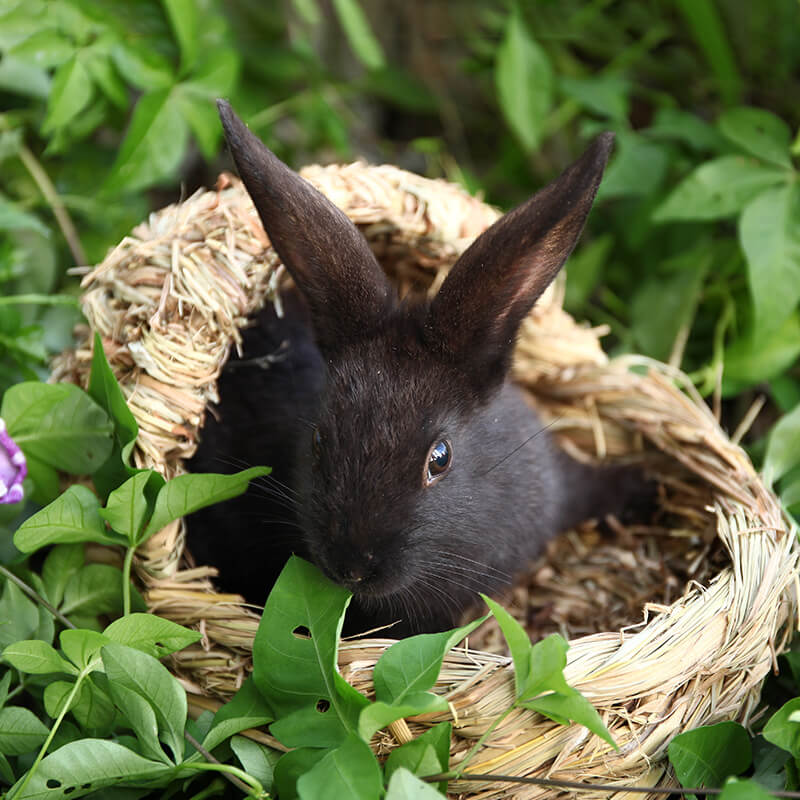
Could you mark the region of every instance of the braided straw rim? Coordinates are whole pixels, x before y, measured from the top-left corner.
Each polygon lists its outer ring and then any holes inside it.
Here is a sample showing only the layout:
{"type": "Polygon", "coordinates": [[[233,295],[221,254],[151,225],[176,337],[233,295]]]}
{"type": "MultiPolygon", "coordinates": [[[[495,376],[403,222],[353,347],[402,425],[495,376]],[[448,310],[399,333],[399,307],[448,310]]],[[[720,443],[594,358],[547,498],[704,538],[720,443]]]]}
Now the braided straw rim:
{"type": "MultiPolygon", "coordinates": [[[[671,605],[646,604],[643,619],[621,630],[571,640],[565,676],[595,705],[620,748],[618,752],[580,726],[561,726],[530,711],[509,714],[471,764],[469,771],[548,777],[620,785],[616,798],[631,797],[622,787],[669,780],[665,748],[677,732],[731,718],[747,723],[756,711],[762,682],[793,633],[798,593],[798,545],[793,527],[741,448],[730,440],[688,380],[676,370],[638,356],[608,361],[598,342],[602,330],[579,327],[562,309],[559,285],[548,291],[523,325],[514,364],[515,380],[536,392],[537,405],[553,420],[567,447],[603,456],[632,453],[644,443],[709,486],[718,536],[731,560],[707,585],[692,585],[671,605]]],[[[140,427],[134,461],[173,476],[194,451],[206,404],[216,400],[216,380],[231,348],[240,346],[240,326],[272,296],[282,270],[245,191],[237,180],[223,174],[215,191],[204,191],[151,215],[84,278],[83,309],[91,327],[102,335],[104,348],[140,427]]],[[[357,165],[306,168],[300,173],[338,205],[360,228],[400,289],[436,291],[453,261],[499,213],[449,183],[425,179],[393,167],[357,165]]],[[[259,617],[236,596],[213,592],[211,566],[189,566],[183,558],[184,527],[175,522],[149,541],[135,564],[151,612],[203,631],[203,641],[175,655],[173,667],[191,695],[194,709],[213,708],[240,685],[250,666],[250,652],[259,617]]],[[[461,647],[447,655],[436,689],[447,697],[451,710],[397,723],[372,742],[381,754],[440,720],[452,721],[451,765],[457,765],[473,742],[513,700],[513,675],[509,658],[461,647]]],[[[361,691],[370,694],[372,669],[389,640],[344,641],[340,654],[341,673],[361,691]]],[[[451,792],[482,798],[541,798],[550,792],[540,787],[479,784],[452,782],[451,792]]],[[[81,346],[57,359],[53,378],[85,383],[91,353],[88,330],[81,346]]],[[[266,733],[252,735],[276,746],[266,733]]]]}

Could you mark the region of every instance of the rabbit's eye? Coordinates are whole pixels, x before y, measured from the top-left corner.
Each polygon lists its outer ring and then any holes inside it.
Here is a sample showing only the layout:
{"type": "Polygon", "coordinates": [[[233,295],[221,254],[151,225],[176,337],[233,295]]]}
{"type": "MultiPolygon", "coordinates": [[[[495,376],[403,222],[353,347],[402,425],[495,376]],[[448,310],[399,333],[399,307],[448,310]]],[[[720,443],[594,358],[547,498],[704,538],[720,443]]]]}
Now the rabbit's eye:
{"type": "Polygon", "coordinates": [[[452,446],[448,440],[441,440],[434,444],[429,453],[425,479],[425,484],[430,485],[442,477],[447,473],[450,468],[452,461],[452,446]]]}

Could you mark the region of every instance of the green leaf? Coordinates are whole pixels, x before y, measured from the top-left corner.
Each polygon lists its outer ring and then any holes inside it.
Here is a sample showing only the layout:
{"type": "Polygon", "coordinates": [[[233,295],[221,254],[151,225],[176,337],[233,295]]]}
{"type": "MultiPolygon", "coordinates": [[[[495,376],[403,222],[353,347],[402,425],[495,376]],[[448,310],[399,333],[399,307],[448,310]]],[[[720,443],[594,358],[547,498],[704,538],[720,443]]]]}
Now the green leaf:
{"type": "Polygon", "coordinates": [[[575,689],[570,689],[568,693],[554,693],[545,695],[520,703],[524,707],[544,715],[560,724],[566,724],[570,721],[582,725],[616,749],[617,746],[596,710],[588,700],[575,689]]]}
{"type": "Polygon", "coordinates": [[[176,87],[176,100],[197,142],[204,157],[210,161],[216,154],[221,136],[221,129],[215,105],[205,96],[187,90],[182,84],[176,87]]]}
{"type": "Polygon", "coordinates": [[[795,309],[800,298],[800,185],[795,184],[769,190],[756,197],[745,209],[740,219],[739,236],[747,260],[748,278],[755,309],[755,327],[759,335],[775,330],[795,309]]]}
{"type": "Polygon", "coordinates": [[[15,778],[12,768],[5,755],[0,752],[0,778],[9,784],[14,784],[15,778]]]}
{"type": "Polygon", "coordinates": [[[122,588],[121,571],[115,567],[103,564],[88,564],[72,577],[65,588],[64,598],[60,611],[67,616],[75,614],[96,616],[102,614],[119,613],[122,609],[122,588]]]}
{"type": "Polygon", "coordinates": [[[128,106],[128,90],[117,72],[109,55],[105,53],[93,53],[86,61],[86,68],[93,80],[97,84],[108,99],[119,109],[126,110],[128,106]]]}
{"type": "Polygon", "coordinates": [[[264,699],[258,691],[252,677],[247,678],[232,699],[220,708],[214,717],[213,725],[203,741],[203,746],[211,751],[226,739],[244,730],[261,726],[271,722],[274,718],[264,699]]]}
{"type": "Polygon", "coordinates": [[[621,131],[616,135],[614,156],[609,165],[598,191],[597,199],[604,199],[626,197],[647,197],[660,189],[665,176],[669,160],[668,152],[660,142],[650,140],[640,134],[630,131],[621,131]]]}
{"type": "Polygon", "coordinates": [[[572,253],[567,264],[566,275],[567,282],[564,303],[566,309],[574,315],[581,313],[601,278],[604,267],[608,261],[615,243],[614,235],[606,233],[591,240],[572,253]]]}
{"type": "Polygon", "coordinates": [[[32,34],[16,45],[7,50],[8,55],[16,59],[28,62],[42,69],[51,69],[65,63],[75,52],[75,46],[71,40],[55,29],[44,29],[32,34]]]}
{"type": "Polygon", "coordinates": [[[114,422],[114,436],[121,448],[123,457],[127,463],[129,452],[138,434],[138,425],[135,418],[127,404],[123,393],[105,356],[100,335],[95,333],[89,382],[88,393],[114,422]]]}
{"type": "Polygon", "coordinates": [[[107,786],[113,786],[121,782],[134,785],[152,785],[171,774],[174,769],[157,761],[144,758],[125,747],[115,742],[89,738],[67,744],[45,757],[23,792],[15,795],[16,800],[71,800],[107,786]]]}
{"type": "Polygon", "coordinates": [[[141,651],[115,643],[105,646],[101,651],[107,677],[110,682],[118,684],[139,694],[154,710],[158,723],[160,739],[170,747],[175,761],[179,762],[182,758],[184,750],[184,741],[183,734],[187,713],[186,693],[179,683],[159,661],[141,651]]]}
{"type": "MultiPolygon", "coordinates": [[[[339,714],[331,710],[331,704],[321,697],[316,705],[307,705],[281,717],[270,725],[270,733],[286,748],[296,748],[310,745],[321,748],[335,748],[341,743],[347,731],[339,714]]],[[[394,711],[394,719],[398,718],[399,711],[394,711]]],[[[369,705],[364,711],[373,706],[369,705]]]]}
{"type": "Polygon", "coordinates": [[[219,96],[230,94],[236,88],[240,69],[240,59],[237,51],[232,48],[218,48],[204,54],[203,59],[191,75],[182,83],[175,87],[205,98],[208,104],[216,111],[214,100],[219,96]]]}
{"type": "Polygon", "coordinates": [[[82,670],[88,667],[91,662],[95,662],[94,668],[100,668],[100,661],[99,654],[102,647],[109,643],[108,637],[95,631],[80,629],[68,629],[61,632],[59,639],[62,649],[75,666],[82,670]]]}
{"type": "Polygon", "coordinates": [[[62,128],[74,119],[87,107],[93,96],[94,92],[92,80],[78,53],[58,68],[54,76],[52,87],[48,100],[47,112],[42,127],[42,133],[48,134],[62,128]]]}
{"type": "Polygon", "coordinates": [[[231,740],[231,747],[247,773],[258,780],[267,791],[271,790],[273,781],[274,767],[280,757],[280,753],[245,737],[235,735],[231,740]]]}
{"type": "Polygon", "coordinates": [[[779,166],[791,169],[792,164],[789,152],[790,144],[790,130],[787,124],[770,112],[755,108],[741,107],[728,110],[721,115],[718,121],[719,128],[723,135],[743,149],[760,159],[779,166]]]}
{"type": "Polygon", "coordinates": [[[338,671],[337,660],[338,642],[345,610],[350,600],[350,594],[326,578],[312,565],[294,556],[286,564],[268,599],[254,642],[254,681],[277,720],[302,709],[328,708],[318,713],[318,728],[308,720],[306,744],[315,746],[315,736],[330,740],[332,717],[337,725],[339,739],[356,732],[359,712],[368,704],[367,699],[345,681],[338,671]]]}
{"type": "Polygon", "coordinates": [[[385,800],[441,800],[442,794],[430,784],[421,780],[405,767],[400,767],[391,774],[385,800]]]}
{"type": "Polygon", "coordinates": [[[766,741],[762,735],[757,735],[752,740],[753,769],[752,780],[763,788],[769,790],[779,790],[785,788],[787,780],[787,763],[791,757],[789,753],[766,741]]]}
{"type": "Polygon", "coordinates": [[[109,734],[118,714],[108,694],[91,680],[87,678],[81,685],[76,703],[71,707],[71,713],[79,724],[82,730],[92,735],[105,736],[109,734]]]}
{"type": "Polygon", "coordinates": [[[672,108],[661,108],[656,111],[652,124],[646,130],[647,136],[671,139],[683,142],[695,150],[702,152],[716,152],[726,146],[725,140],[715,128],[692,113],[683,110],[672,108]]]}
{"type": "Polygon", "coordinates": [[[690,325],[694,316],[707,273],[713,261],[713,254],[709,248],[702,249],[694,248],[688,253],[695,262],[665,278],[645,280],[633,296],[630,306],[631,320],[631,331],[638,346],[638,352],[666,362],[669,358],[676,339],[684,328],[690,325]]]}
{"type": "Polygon", "coordinates": [[[768,720],[762,732],[764,739],[783,750],[787,751],[796,759],[800,754],[800,722],[791,718],[800,708],[800,696],[787,702],[776,712],[768,720]]]}
{"type": "Polygon", "coordinates": [[[56,650],[48,643],[41,641],[19,641],[8,646],[3,652],[3,659],[21,672],[32,674],[43,674],[58,673],[77,674],[77,670],[60,656],[56,650]]]}
{"type": "Polygon", "coordinates": [[[736,101],[741,93],[742,78],[738,71],[734,54],[728,39],[722,19],[713,0],[677,0],[676,5],[686,20],[689,28],[701,47],[716,78],[720,92],[725,103],[730,104],[736,101]]]}
{"type": "Polygon", "coordinates": [[[6,231],[29,230],[35,231],[46,237],[50,237],[50,231],[42,222],[38,217],[21,209],[17,203],[11,201],[0,195],[0,230],[6,231]]]}
{"type": "MultiPolygon", "coordinates": [[[[724,785],[722,793],[719,796],[719,800],[775,800],[775,796],[771,794],[759,785],[755,780],[729,778],[724,785]]],[[[780,790],[783,786],[775,787],[780,790]]]]}
{"type": "Polygon", "coordinates": [[[15,706],[8,706],[0,709],[0,753],[8,756],[19,755],[30,752],[41,746],[49,732],[46,726],[28,709],[15,706]]]}
{"type": "Polygon", "coordinates": [[[141,748],[143,755],[165,763],[171,763],[169,758],[164,752],[159,742],[158,725],[155,712],[148,701],[135,691],[113,681],[109,681],[109,690],[116,705],[122,713],[127,723],[134,732],[141,748]]]}
{"type": "Polygon", "coordinates": [[[112,622],[104,631],[104,635],[110,640],[134,648],[158,659],[184,648],[202,638],[202,634],[155,615],[144,613],[133,613],[112,622]]]}
{"type": "Polygon", "coordinates": [[[31,639],[39,626],[39,614],[36,606],[21,590],[17,585],[9,581],[5,581],[5,587],[0,602],[0,648],[5,648],[22,640],[31,639]]]}
{"type": "MultiPolygon", "coordinates": [[[[442,711],[448,708],[447,702],[444,698],[429,692],[418,692],[407,697],[405,701],[391,704],[379,701],[371,703],[360,712],[358,729],[360,737],[367,741],[379,730],[397,720],[417,715],[442,711]]],[[[272,727],[280,729],[282,723],[278,722],[272,727]]],[[[291,742],[280,740],[288,746],[292,746],[291,742]]]]}
{"type": "Polygon", "coordinates": [[[83,567],[85,560],[85,548],[82,543],[58,544],[50,550],[42,566],[42,577],[48,600],[57,607],[62,603],[65,586],[74,574],[83,567]]]}
{"type": "MultiPolygon", "coordinates": [[[[71,695],[75,686],[75,682],[71,682],[59,680],[50,683],[46,686],[43,695],[43,700],[45,709],[48,715],[55,719],[61,714],[71,695]]],[[[80,689],[72,697],[70,704],[70,709],[78,702],[80,689]]]]}
{"type": "Polygon", "coordinates": [[[433,634],[421,634],[398,641],[385,651],[376,664],[373,677],[376,699],[386,703],[403,703],[411,696],[420,692],[426,692],[433,687],[438,677],[445,654],[466,637],[488,618],[488,615],[454,630],[433,634]]]}
{"type": "Polygon", "coordinates": [[[786,171],[765,166],[743,156],[728,155],[703,163],[685,178],[654,211],[652,220],[656,223],[680,220],[692,221],[720,219],[733,216],[741,211],[756,195],[776,184],[787,181],[786,171]]]}
{"type": "Polygon", "coordinates": [[[521,699],[527,701],[533,699],[539,693],[552,691],[565,695],[569,695],[574,691],[566,682],[563,676],[563,670],[566,665],[566,654],[569,646],[565,639],[557,634],[551,634],[530,647],[530,672],[527,680],[523,686],[521,699]]]}
{"type": "Polygon", "coordinates": [[[70,384],[47,384],[35,382],[25,382],[13,386],[4,393],[0,414],[6,422],[10,434],[25,452],[61,470],[77,474],[90,474],[104,462],[111,450],[112,424],[103,410],[78,387],[70,384]]]}
{"type": "Polygon", "coordinates": [[[699,728],[677,735],[669,744],[668,755],[677,777],[683,786],[696,787],[720,787],[728,776],[740,774],[748,769],[752,759],[750,739],[742,726],[734,722],[723,722],[718,724],[699,728]]]}
{"type": "Polygon", "coordinates": [[[162,0],[170,23],[180,47],[181,55],[181,71],[184,75],[191,70],[197,59],[200,42],[199,7],[195,0],[162,0]]]}
{"type": "Polygon", "coordinates": [[[773,484],[800,462],[800,404],[793,411],[780,418],[770,431],[762,470],[766,481],[769,485],[773,484]]]}
{"type": "Polygon", "coordinates": [[[90,490],[79,484],[70,487],[52,503],[27,519],[16,532],[14,538],[15,546],[23,552],[29,553],[49,544],[85,542],[90,541],[105,544],[120,544],[122,539],[108,532],[99,514],[99,500],[90,490]]]}
{"type": "Polygon", "coordinates": [[[359,733],[364,740],[368,741],[376,731],[400,718],[447,709],[447,704],[444,698],[430,692],[438,677],[445,654],[488,618],[484,617],[455,630],[436,634],[423,634],[400,640],[385,651],[375,666],[373,679],[377,701],[362,709],[359,719],[359,733]]]}
{"type": "Polygon", "coordinates": [[[503,41],[497,51],[495,70],[495,81],[501,110],[509,126],[527,152],[536,150],[543,134],[543,124],[552,106],[553,80],[552,67],[545,52],[531,35],[516,4],[507,20],[503,41]]]}
{"type": "MultiPolygon", "coordinates": [[[[449,757],[452,727],[450,723],[440,723],[422,734],[415,739],[392,750],[385,764],[385,775],[389,778],[399,769],[407,769],[415,775],[424,776],[447,772],[449,768],[449,757]]],[[[440,792],[445,793],[448,782],[444,781],[437,784],[440,792]]]]}
{"type": "Polygon", "coordinates": [[[559,77],[559,87],[565,95],[575,100],[588,110],[616,121],[627,120],[629,109],[628,95],[631,88],[630,82],[621,76],[612,74],[600,74],[585,78],[578,78],[563,76],[559,77]]]}
{"type": "Polygon", "coordinates": [[[312,768],[297,780],[297,791],[301,800],[340,800],[344,798],[355,800],[373,800],[382,794],[383,786],[381,770],[377,760],[367,744],[355,734],[350,734],[339,747],[331,751],[312,768]]]}
{"type": "Polygon", "coordinates": [[[327,753],[325,749],[305,747],[292,750],[282,756],[275,765],[274,776],[274,789],[277,796],[283,800],[293,800],[298,797],[296,784],[299,778],[310,771],[327,753]]]}
{"type": "Polygon", "coordinates": [[[756,383],[774,378],[788,368],[800,355],[800,315],[794,313],[777,329],[759,337],[754,336],[752,331],[733,342],[724,354],[724,370],[723,393],[727,396],[756,383]]]}
{"type": "Polygon", "coordinates": [[[371,29],[368,21],[362,9],[357,0],[333,0],[333,6],[346,37],[355,55],[363,65],[370,69],[380,69],[386,65],[386,59],[380,44],[371,29]]]}
{"type": "Polygon", "coordinates": [[[526,631],[501,605],[482,593],[482,598],[489,608],[499,625],[510,651],[514,665],[515,681],[515,697],[520,698],[527,685],[531,672],[532,659],[531,654],[532,650],[530,640],[526,631]]]}
{"type": "Polygon", "coordinates": [[[47,101],[51,88],[51,81],[46,71],[16,58],[9,56],[4,56],[0,63],[0,87],[25,96],[47,101]]]}
{"type": "Polygon", "coordinates": [[[134,45],[129,42],[121,42],[112,48],[111,55],[116,67],[126,80],[139,89],[145,91],[150,91],[169,88],[175,81],[173,70],[166,58],[152,48],[145,46],[134,45]]]}
{"type": "Polygon", "coordinates": [[[4,674],[0,680],[0,709],[5,705],[8,699],[9,690],[12,676],[12,672],[9,670],[5,670],[4,674]]]}
{"type": "Polygon", "coordinates": [[[105,508],[99,511],[100,516],[107,521],[114,531],[124,535],[131,546],[137,546],[139,542],[139,536],[148,511],[148,503],[145,494],[145,489],[155,470],[142,470],[126,481],[119,487],[110,493],[105,508]]]}
{"type": "Polygon", "coordinates": [[[132,119],[112,170],[102,188],[105,193],[132,192],[149,186],[172,176],[185,153],[188,139],[188,126],[177,104],[173,101],[171,88],[153,90],[141,96],[134,110],[132,119]]]}
{"type": "Polygon", "coordinates": [[[269,474],[269,467],[254,467],[234,474],[226,475],[213,473],[205,474],[187,474],[178,476],[167,482],[158,494],[152,516],[140,541],[143,542],[170,522],[205,507],[237,496],[243,493],[252,479],[269,474]]]}

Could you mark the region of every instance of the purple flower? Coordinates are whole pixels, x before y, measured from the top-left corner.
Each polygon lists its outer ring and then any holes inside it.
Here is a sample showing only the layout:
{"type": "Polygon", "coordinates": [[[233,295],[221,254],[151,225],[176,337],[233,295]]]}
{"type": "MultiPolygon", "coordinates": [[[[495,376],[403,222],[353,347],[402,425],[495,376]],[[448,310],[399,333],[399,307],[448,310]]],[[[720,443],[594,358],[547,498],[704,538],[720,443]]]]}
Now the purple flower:
{"type": "Polygon", "coordinates": [[[23,491],[22,482],[27,474],[27,466],[24,454],[17,444],[7,432],[5,423],[0,417],[0,504],[7,504],[19,502],[23,499],[23,491]]]}

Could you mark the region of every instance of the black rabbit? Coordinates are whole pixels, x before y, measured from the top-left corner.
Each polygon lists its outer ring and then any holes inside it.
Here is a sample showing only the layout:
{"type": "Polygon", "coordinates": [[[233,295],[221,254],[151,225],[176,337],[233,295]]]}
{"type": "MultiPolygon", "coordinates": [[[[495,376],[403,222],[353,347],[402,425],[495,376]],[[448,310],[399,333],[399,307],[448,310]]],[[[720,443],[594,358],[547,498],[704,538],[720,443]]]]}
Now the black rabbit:
{"type": "Polygon", "coordinates": [[[508,374],[519,325],[563,265],[584,226],[612,146],[613,135],[604,133],[555,181],[486,230],[458,260],[433,301],[399,301],[362,235],[340,210],[284,164],[253,135],[225,102],[218,103],[228,145],[271,241],[299,291],[286,295],[283,320],[267,308],[246,336],[246,356],[261,361],[233,362],[221,379],[219,421],[210,420],[192,469],[219,470],[220,465],[272,464],[274,480],[190,520],[189,548],[199,560],[219,566],[223,584],[262,604],[289,551],[311,558],[330,578],[354,592],[356,616],[350,629],[400,620],[388,635],[443,629],[455,623],[481,590],[490,594],[507,585],[552,536],[582,520],[621,510],[641,482],[629,467],[594,468],[574,461],[557,447],[508,374]]]}

